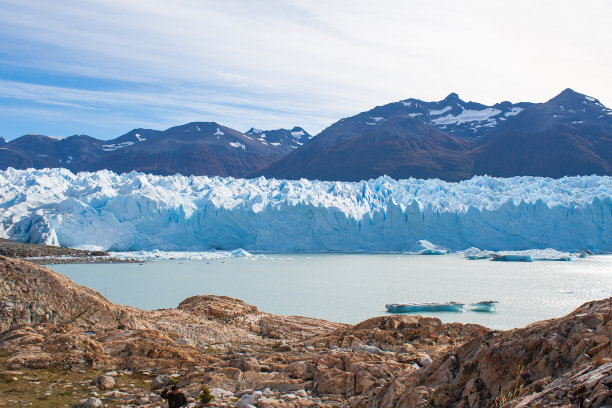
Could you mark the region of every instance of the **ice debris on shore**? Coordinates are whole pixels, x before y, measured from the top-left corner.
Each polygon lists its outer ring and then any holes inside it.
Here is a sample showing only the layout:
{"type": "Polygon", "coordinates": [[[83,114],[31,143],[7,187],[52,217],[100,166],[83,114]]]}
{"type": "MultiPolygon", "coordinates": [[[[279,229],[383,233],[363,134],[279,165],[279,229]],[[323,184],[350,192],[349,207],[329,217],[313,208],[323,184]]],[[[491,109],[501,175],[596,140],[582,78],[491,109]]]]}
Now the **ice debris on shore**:
{"type": "Polygon", "coordinates": [[[561,251],[612,251],[612,177],[600,176],[569,177],[558,179],[531,177],[497,178],[482,176],[456,183],[433,180],[394,180],[388,177],[358,182],[291,181],[260,178],[251,180],[200,176],[158,176],[139,173],[116,174],[107,170],[74,174],[66,169],[19,170],[0,171],[0,236],[23,242],[54,244],[71,247],[88,246],[115,251],[163,250],[168,251],[198,251],[215,249],[278,252],[297,251],[407,252],[422,239],[453,252],[475,247],[499,251],[549,247],[561,251]]]}
{"type": "Polygon", "coordinates": [[[277,259],[260,254],[254,255],[240,248],[232,251],[162,251],[158,250],[148,251],[132,251],[110,252],[110,257],[118,259],[145,261],[182,260],[195,260],[197,261],[233,258],[260,259],[277,259]]]}
{"type": "Polygon", "coordinates": [[[574,258],[581,258],[583,253],[577,253],[573,255],[568,252],[557,251],[551,248],[543,249],[538,249],[515,251],[499,251],[497,252],[485,251],[473,247],[463,251],[464,257],[470,260],[485,259],[490,259],[495,261],[516,262],[550,261],[570,261],[574,258]]]}

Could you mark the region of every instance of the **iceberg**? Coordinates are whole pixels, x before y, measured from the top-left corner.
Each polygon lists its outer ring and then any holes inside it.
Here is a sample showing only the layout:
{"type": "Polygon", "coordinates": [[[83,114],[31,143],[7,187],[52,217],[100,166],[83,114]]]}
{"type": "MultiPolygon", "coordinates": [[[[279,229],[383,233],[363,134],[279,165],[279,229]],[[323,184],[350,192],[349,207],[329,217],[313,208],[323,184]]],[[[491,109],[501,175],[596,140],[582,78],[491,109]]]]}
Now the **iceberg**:
{"type": "Polygon", "coordinates": [[[492,253],[490,258],[494,261],[511,262],[533,262],[533,259],[531,255],[524,253],[525,254],[517,253],[509,253],[505,254],[499,253],[492,253]]]}
{"type": "Polygon", "coordinates": [[[231,257],[238,258],[246,258],[254,256],[242,248],[240,248],[230,252],[231,257]]]}
{"type": "Polygon", "coordinates": [[[490,300],[488,301],[482,301],[474,303],[472,303],[467,306],[468,310],[478,312],[484,312],[491,313],[496,311],[496,304],[500,302],[496,301],[490,300]]]}
{"type": "Polygon", "coordinates": [[[330,182],[306,180],[242,179],[199,176],[158,176],[134,172],[118,174],[108,171],[73,173],[65,169],[19,170],[0,171],[0,236],[22,242],[43,243],[73,247],[87,247],[113,251],[231,251],[239,248],[251,252],[334,251],[361,252],[407,252],[414,248],[418,252],[430,249],[460,251],[473,247],[494,251],[510,251],[551,248],[561,252],[576,251],[605,252],[612,250],[612,177],[600,176],[569,177],[558,179],[531,177],[498,178],[481,176],[455,183],[436,180],[396,180],[386,177],[360,182],[330,182]]]}
{"type": "Polygon", "coordinates": [[[416,244],[412,246],[408,252],[409,254],[428,255],[446,255],[449,251],[446,249],[437,245],[435,245],[430,242],[426,240],[419,240],[416,244]]]}
{"type": "Polygon", "coordinates": [[[547,248],[545,249],[536,249],[520,251],[503,251],[489,254],[493,260],[500,261],[530,262],[535,261],[572,261],[572,255],[568,252],[563,252],[555,250],[551,248],[547,248]]]}
{"type": "Polygon", "coordinates": [[[384,305],[389,313],[401,313],[424,312],[460,312],[464,311],[464,304],[455,302],[447,302],[443,303],[394,303],[384,305]]]}
{"type": "Polygon", "coordinates": [[[474,247],[471,247],[466,250],[462,252],[465,258],[469,260],[489,259],[492,255],[487,251],[483,251],[479,249],[474,247]]]}

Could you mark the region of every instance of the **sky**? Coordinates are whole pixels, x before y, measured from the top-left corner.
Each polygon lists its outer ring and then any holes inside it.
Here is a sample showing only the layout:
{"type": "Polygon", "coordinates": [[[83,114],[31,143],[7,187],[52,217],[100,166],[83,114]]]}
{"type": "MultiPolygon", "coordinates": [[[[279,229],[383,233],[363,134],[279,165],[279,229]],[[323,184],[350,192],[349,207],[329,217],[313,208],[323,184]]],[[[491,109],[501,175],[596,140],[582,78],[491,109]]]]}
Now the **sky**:
{"type": "Polygon", "coordinates": [[[544,102],[568,87],[599,99],[605,105],[612,108],[612,1],[518,0],[507,2],[484,0],[445,1],[372,0],[170,0],[0,0],[0,135],[10,140],[27,133],[65,136],[84,133],[101,139],[115,138],[134,128],[162,129],[193,121],[214,121],[237,130],[303,127],[314,135],[336,121],[378,105],[409,98],[440,100],[453,91],[464,100],[492,104],[506,100],[544,102]]]}

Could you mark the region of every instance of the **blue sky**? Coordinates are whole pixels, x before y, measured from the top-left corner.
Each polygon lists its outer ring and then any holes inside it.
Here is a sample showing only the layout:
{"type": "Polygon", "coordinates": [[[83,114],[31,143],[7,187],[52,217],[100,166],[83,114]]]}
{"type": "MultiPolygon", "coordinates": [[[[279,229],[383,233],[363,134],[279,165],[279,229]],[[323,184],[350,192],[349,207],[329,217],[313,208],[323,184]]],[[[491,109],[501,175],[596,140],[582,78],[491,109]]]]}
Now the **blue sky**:
{"type": "Polygon", "coordinates": [[[109,140],[137,127],[161,129],[191,121],[214,121],[245,132],[251,126],[266,129],[298,125],[315,134],[339,119],[382,104],[411,97],[436,101],[455,91],[464,99],[492,104],[503,100],[540,102],[549,99],[567,87],[595,97],[608,107],[612,106],[612,31],[609,27],[612,4],[609,0],[572,1],[556,0],[499,2],[483,0],[421,2],[408,0],[293,1],[119,0],[90,0],[26,1],[0,0],[0,135],[10,139],[29,133],[63,136],[82,133],[109,140]]]}

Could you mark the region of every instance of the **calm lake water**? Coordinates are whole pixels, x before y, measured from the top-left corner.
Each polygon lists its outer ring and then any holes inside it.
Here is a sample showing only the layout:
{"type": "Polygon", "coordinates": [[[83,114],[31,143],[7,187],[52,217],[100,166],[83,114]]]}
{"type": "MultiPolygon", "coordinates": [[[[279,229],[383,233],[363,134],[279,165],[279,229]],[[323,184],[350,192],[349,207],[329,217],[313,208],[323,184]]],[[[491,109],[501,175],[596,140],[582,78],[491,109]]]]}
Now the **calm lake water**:
{"type": "Polygon", "coordinates": [[[286,255],[267,255],[265,259],[246,259],[232,258],[202,261],[165,261],[131,264],[53,265],[49,267],[79,283],[98,291],[115,303],[150,309],[176,307],[184,298],[199,294],[225,295],[242,299],[264,311],[276,314],[310,316],[339,322],[356,323],[371,317],[386,314],[384,304],[404,300],[412,302],[438,302],[453,301],[468,303],[484,300],[496,300],[500,302],[495,313],[462,312],[458,313],[420,313],[449,322],[478,323],[492,328],[503,329],[518,327],[543,319],[565,315],[586,301],[612,297],[612,255],[594,256],[569,262],[504,263],[485,260],[469,261],[458,255],[435,256],[360,254],[290,254],[286,255]]]}

